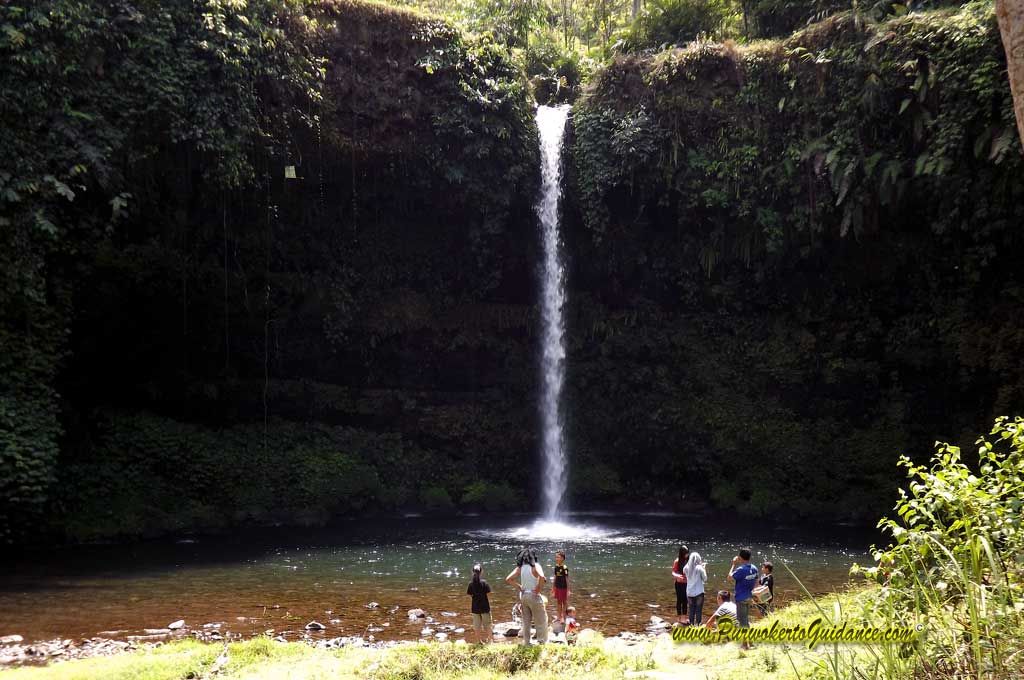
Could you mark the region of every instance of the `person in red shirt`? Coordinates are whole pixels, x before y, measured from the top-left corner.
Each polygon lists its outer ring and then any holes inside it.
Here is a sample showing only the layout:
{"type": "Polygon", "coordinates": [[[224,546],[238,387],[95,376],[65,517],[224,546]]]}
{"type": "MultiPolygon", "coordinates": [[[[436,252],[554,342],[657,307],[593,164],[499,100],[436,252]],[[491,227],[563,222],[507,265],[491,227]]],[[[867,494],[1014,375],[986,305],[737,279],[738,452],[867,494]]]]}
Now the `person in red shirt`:
{"type": "Polygon", "coordinates": [[[687,609],[687,599],[686,590],[687,578],[683,572],[683,568],[686,564],[689,556],[689,549],[684,545],[679,548],[678,557],[673,563],[672,568],[672,574],[674,581],[676,599],[677,621],[681,624],[688,624],[687,609]]]}

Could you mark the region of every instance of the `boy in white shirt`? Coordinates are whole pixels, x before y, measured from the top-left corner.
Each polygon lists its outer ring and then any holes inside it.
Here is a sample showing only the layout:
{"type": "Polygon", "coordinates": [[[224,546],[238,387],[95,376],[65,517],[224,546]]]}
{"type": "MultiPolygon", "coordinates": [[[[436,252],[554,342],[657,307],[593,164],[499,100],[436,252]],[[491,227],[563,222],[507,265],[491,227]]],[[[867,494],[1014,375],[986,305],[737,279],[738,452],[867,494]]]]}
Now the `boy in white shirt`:
{"type": "Polygon", "coordinates": [[[710,629],[715,627],[718,620],[722,618],[730,618],[735,622],[737,618],[737,612],[735,603],[731,602],[731,595],[729,591],[725,590],[719,590],[717,596],[717,601],[718,607],[707,622],[706,627],[710,629]]]}

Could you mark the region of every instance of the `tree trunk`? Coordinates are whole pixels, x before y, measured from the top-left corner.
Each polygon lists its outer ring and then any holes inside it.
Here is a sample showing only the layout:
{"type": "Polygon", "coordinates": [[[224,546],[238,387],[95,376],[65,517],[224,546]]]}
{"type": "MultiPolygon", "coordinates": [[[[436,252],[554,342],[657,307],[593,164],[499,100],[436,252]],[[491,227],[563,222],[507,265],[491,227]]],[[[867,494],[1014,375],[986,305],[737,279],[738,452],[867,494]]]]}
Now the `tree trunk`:
{"type": "Polygon", "coordinates": [[[640,10],[641,4],[641,0],[633,0],[632,5],[631,19],[634,21],[636,20],[640,10]]]}
{"type": "Polygon", "coordinates": [[[996,11],[1001,34],[1007,58],[1007,66],[1016,119],[1022,145],[1024,145],[1024,0],[996,0],[996,11]]]}

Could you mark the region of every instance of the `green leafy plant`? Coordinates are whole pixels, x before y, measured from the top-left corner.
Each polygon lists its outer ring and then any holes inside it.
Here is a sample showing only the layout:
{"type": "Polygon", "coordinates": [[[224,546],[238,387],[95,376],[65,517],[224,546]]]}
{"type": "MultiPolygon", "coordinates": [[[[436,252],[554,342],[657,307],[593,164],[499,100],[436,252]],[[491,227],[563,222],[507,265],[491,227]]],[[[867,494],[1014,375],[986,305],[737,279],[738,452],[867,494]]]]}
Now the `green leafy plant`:
{"type": "Polygon", "coordinates": [[[1024,512],[1024,418],[998,418],[989,436],[978,439],[978,461],[975,467],[962,462],[960,448],[942,443],[928,466],[914,465],[907,457],[900,460],[910,480],[909,491],[901,491],[895,517],[883,519],[878,525],[893,538],[889,546],[874,553],[876,565],[863,571],[882,585],[879,604],[903,625],[924,624],[926,642],[920,662],[932,677],[1010,678],[1024,668],[1019,631],[1024,623],[1024,512]]]}

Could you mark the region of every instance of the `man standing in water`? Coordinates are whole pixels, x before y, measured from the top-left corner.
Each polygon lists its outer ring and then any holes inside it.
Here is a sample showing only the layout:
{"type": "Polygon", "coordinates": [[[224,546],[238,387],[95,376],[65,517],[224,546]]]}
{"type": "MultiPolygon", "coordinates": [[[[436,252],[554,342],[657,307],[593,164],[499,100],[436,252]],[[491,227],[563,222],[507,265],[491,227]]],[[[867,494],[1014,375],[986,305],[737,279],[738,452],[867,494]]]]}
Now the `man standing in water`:
{"type": "MultiPolygon", "coordinates": [[[[737,622],[740,628],[749,628],[749,613],[752,600],[752,590],[757,585],[758,569],[750,563],[751,553],[749,549],[740,549],[737,556],[733,558],[730,577],[735,581],[735,602],[737,617],[737,622]]],[[[749,648],[748,643],[744,642],[741,647],[745,650],[749,648]]]]}
{"type": "Polygon", "coordinates": [[[530,646],[533,621],[536,620],[537,640],[540,644],[546,643],[548,635],[547,616],[544,598],[540,593],[543,585],[547,580],[533,550],[525,547],[518,553],[516,561],[517,567],[505,578],[506,582],[518,588],[522,605],[522,636],[524,645],[530,646]]]}

